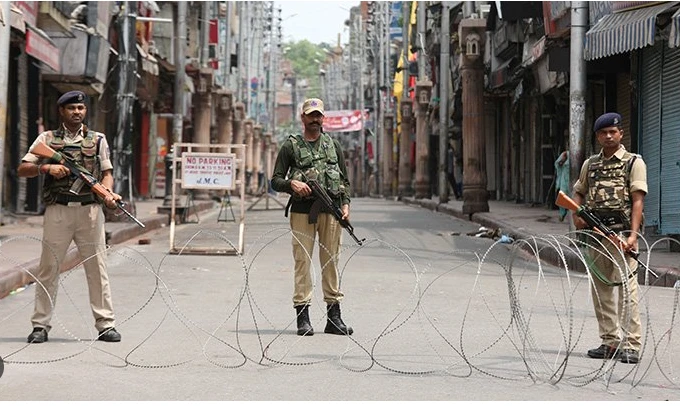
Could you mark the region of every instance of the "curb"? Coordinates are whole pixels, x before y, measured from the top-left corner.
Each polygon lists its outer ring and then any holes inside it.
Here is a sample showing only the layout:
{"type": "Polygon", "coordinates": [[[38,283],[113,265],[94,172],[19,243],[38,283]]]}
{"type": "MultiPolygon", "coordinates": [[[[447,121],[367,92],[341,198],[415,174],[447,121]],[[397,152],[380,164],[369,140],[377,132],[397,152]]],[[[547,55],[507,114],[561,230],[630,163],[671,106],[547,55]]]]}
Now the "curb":
{"type": "MultiPolygon", "coordinates": [[[[113,222],[106,223],[105,226],[113,227],[113,231],[106,231],[107,245],[114,245],[122,243],[136,237],[170,224],[170,214],[158,214],[139,219],[147,226],[143,228],[132,222],[119,223],[113,222]]],[[[13,291],[34,281],[29,273],[36,274],[40,261],[40,253],[37,258],[12,268],[4,272],[0,273],[0,299],[9,295],[13,291]]],[[[60,273],[67,272],[80,264],[82,260],[76,248],[72,247],[67,253],[61,266],[60,273]]],[[[200,202],[195,202],[195,212],[200,212],[214,208],[215,201],[202,201],[200,202]]]]}

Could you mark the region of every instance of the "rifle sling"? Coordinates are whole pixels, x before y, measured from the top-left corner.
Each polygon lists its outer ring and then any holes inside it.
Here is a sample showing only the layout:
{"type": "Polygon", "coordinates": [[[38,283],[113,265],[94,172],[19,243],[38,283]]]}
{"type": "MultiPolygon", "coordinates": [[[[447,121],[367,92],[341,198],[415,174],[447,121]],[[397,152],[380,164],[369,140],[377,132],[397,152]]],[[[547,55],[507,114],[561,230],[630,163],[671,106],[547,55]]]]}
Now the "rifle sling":
{"type": "Polygon", "coordinates": [[[293,202],[293,199],[292,194],[288,201],[284,211],[284,215],[287,219],[289,212],[289,211],[291,207],[293,202]]]}
{"type": "MultiPolygon", "coordinates": [[[[591,256],[585,251],[584,255],[588,268],[595,277],[602,283],[611,287],[620,286],[624,284],[621,282],[612,282],[601,273],[598,268],[595,264],[595,262],[591,256]]],[[[627,276],[630,279],[637,275],[637,267],[636,270],[627,276]]]]}

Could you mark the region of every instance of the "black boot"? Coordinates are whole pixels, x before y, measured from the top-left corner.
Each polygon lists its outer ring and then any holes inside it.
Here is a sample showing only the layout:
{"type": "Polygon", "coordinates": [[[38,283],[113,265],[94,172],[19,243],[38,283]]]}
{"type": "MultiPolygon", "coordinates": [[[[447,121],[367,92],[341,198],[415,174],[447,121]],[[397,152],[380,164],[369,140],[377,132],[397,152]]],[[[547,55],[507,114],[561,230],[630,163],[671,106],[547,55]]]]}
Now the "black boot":
{"type": "Polygon", "coordinates": [[[315,333],[311,325],[308,312],[308,305],[300,305],[295,307],[297,318],[297,335],[304,336],[311,336],[315,333]]]}
{"type": "Polygon", "coordinates": [[[339,303],[333,303],[327,305],[327,324],[324,330],[325,333],[341,335],[349,335],[353,334],[353,329],[345,325],[345,324],[341,318],[341,314],[340,307],[339,303]]]}

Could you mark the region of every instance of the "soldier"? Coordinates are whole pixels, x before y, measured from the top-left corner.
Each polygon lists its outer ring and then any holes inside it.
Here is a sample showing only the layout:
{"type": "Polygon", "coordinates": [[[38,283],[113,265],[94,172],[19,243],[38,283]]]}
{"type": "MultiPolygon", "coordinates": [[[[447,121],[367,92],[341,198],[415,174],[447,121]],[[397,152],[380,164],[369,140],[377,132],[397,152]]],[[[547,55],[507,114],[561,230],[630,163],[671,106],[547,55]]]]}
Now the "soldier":
{"type": "Polygon", "coordinates": [[[330,213],[320,213],[315,221],[309,216],[314,200],[312,191],[305,181],[312,178],[316,179],[341,208],[345,220],[349,220],[349,183],[344,158],[340,144],[322,131],[324,113],[323,101],[317,99],[307,99],[303,104],[301,118],[304,128],[304,133],[291,135],[282,145],[277,157],[271,183],[274,190],[291,194],[291,198],[286,209],[286,217],[290,208],[290,224],[293,235],[292,241],[295,266],[295,284],[293,302],[297,315],[297,334],[311,336],[314,332],[309,319],[308,310],[312,295],[312,281],[310,269],[316,234],[319,234],[319,257],[321,266],[324,300],[327,305],[327,323],[324,333],[344,335],[353,333],[353,329],[345,325],[341,318],[340,303],[344,295],[339,289],[339,279],[337,267],[342,228],[336,218],[330,213]]]}
{"type": "MultiPolygon", "coordinates": [[[[74,181],[68,168],[63,165],[46,162],[30,152],[23,157],[18,169],[18,177],[33,177],[44,174],[43,200],[46,205],[43,228],[43,248],[37,278],[34,313],[32,319],[33,330],[27,339],[29,343],[42,343],[48,340],[53,307],[56,301],[60,268],[70,243],[74,241],[81,255],[85,259],[84,266],[88,285],[91,309],[95,319],[95,327],[99,333],[98,340],[117,343],[122,338],[115,328],[115,320],[105,258],[105,239],[104,214],[98,198],[86,185],[73,194],[74,181]]],[[[62,95],[57,102],[62,124],[59,129],[40,133],[29,151],[41,141],[53,149],[72,159],[90,172],[110,191],[113,187],[112,164],[109,158],[109,148],[104,134],[89,130],[84,122],[87,111],[85,93],[78,91],[71,91],[62,95]]],[[[113,193],[102,202],[109,208],[115,208],[120,196],[113,193]]]]}
{"type": "MultiPolygon", "coordinates": [[[[583,163],[578,181],[574,184],[574,201],[580,205],[584,203],[590,209],[615,231],[627,233],[625,247],[619,247],[607,238],[601,238],[602,246],[588,248],[588,254],[593,260],[593,265],[588,268],[592,277],[591,290],[602,343],[599,347],[588,351],[587,355],[592,358],[618,358],[622,363],[638,363],[641,344],[641,324],[638,306],[637,262],[629,256],[623,256],[620,249],[638,251],[638,236],[642,231],[644,198],[647,192],[646,164],[639,155],[627,152],[621,143],[623,132],[620,127],[622,119],[618,113],[605,113],[595,121],[594,132],[602,149],[599,154],[591,156],[583,163]]],[[[577,215],[572,216],[577,229],[587,228],[587,224],[577,215]]]]}

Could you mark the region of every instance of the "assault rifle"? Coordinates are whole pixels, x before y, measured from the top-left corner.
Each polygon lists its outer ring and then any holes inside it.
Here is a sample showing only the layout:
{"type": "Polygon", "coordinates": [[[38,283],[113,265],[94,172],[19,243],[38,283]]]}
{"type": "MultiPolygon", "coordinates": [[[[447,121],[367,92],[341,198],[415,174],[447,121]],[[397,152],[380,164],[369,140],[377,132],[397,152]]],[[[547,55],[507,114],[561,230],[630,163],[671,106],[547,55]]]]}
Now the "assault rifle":
{"type": "MultiPolygon", "coordinates": [[[[321,202],[339,222],[342,227],[345,228],[357,244],[361,246],[365,238],[360,240],[357,237],[354,233],[353,227],[348,220],[342,218],[343,214],[340,208],[333,201],[324,188],[320,185],[316,179],[308,179],[306,182],[311,189],[313,193],[317,198],[317,200],[313,205],[319,204],[317,202],[321,202]]],[[[318,209],[312,208],[312,211],[315,211],[318,215],[318,209]]],[[[310,218],[314,218],[311,212],[310,213],[310,218]]]]}
{"type": "Polygon", "coordinates": [[[639,252],[633,250],[621,236],[609,227],[594,213],[587,208],[579,205],[562,191],[559,191],[556,201],[556,205],[560,207],[574,212],[585,221],[592,230],[606,237],[623,250],[640,265],[642,266],[653,275],[658,278],[658,275],[639,259],[639,252]]]}
{"type": "MultiPolygon", "coordinates": [[[[69,169],[71,176],[75,177],[76,181],[70,190],[71,193],[77,194],[83,185],[87,185],[96,195],[103,199],[112,195],[112,192],[98,181],[91,173],[68,157],[57,152],[44,143],[40,142],[31,149],[31,153],[45,159],[49,159],[64,166],[69,169]]],[[[141,222],[126,209],[124,203],[119,200],[115,200],[116,206],[126,215],[141,227],[145,229],[145,225],[141,222]]]]}

